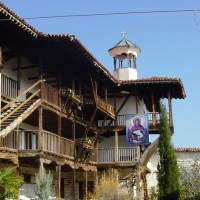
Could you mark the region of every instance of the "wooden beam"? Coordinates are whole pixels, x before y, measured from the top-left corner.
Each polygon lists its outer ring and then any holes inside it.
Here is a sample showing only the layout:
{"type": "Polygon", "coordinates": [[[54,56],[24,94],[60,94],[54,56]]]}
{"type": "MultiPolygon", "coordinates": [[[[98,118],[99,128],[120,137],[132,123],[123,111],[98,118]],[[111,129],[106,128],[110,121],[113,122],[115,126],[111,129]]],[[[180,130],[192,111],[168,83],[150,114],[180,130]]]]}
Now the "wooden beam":
{"type": "Polygon", "coordinates": [[[21,95],[20,94],[20,80],[21,82],[20,78],[21,79],[20,75],[21,67],[21,58],[22,57],[18,56],[18,60],[17,73],[17,89],[18,93],[17,96],[21,95]]]}
{"type": "Polygon", "coordinates": [[[99,139],[104,127],[105,123],[107,119],[108,115],[106,115],[103,122],[100,130],[96,137],[95,141],[94,142],[94,148],[97,148],[97,146],[99,139]]]}
{"type": "Polygon", "coordinates": [[[133,93],[131,91],[129,94],[121,105],[117,111],[117,115],[119,113],[126,103],[130,97],[133,93]]]}
{"type": "Polygon", "coordinates": [[[169,114],[169,122],[170,126],[173,126],[173,120],[172,111],[172,107],[171,94],[169,89],[168,94],[168,100],[169,114]]]}
{"type": "MultiPolygon", "coordinates": [[[[29,69],[38,68],[38,66],[34,65],[30,65],[22,67],[19,69],[24,70],[29,69]]],[[[14,68],[12,68],[13,71],[17,71],[18,69],[18,67],[14,68]]]]}
{"type": "MultiPolygon", "coordinates": [[[[130,97],[133,93],[131,91],[129,94],[119,108],[116,113],[117,116],[121,110],[124,106],[130,97]]],[[[109,127],[113,122],[114,120],[111,120],[108,125],[109,127]]]]}
{"type": "Polygon", "coordinates": [[[48,80],[50,81],[46,80],[45,83],[54,83],[58,81],[56,80],[48,80]]]}
{"type": "Polygon", "coordinates": [[[115,131],[115,162],[118,162],[118,133],[119,132],[115,131]]]}
{"type": "Polygon", "coordinates": [[[39,123],[38,130],[38,147],[40,151],[43,149],[43,108],[41,107],[37,108],[39,109],[38,116],[38,121],[39,119],[38,125],[39,123]]]}
{"type": "Polygon", "coordinates": [[[151,93],[152,105],[153,121],[153,126],[157,125],[156,124],[156,118],[155,105],[154,94],[153,90],[151,93]]]}
{"type": "Polygon", "coordinates": [[[83,174],[83,199],[86,200],[87,200],[87,188],[88,190],[87,185],[87,181],[88,183],[87,178],[87,171],[84,171],[83,174]]]}
{"type": "Polygon", "coordinates": [[[61,165],[57,165],[56,168],[56,181],[55,185],[56,195],[56,199],[60,199],[60,193],[61,183],[60,185],[61,181],[61,165]]]}
{"type": "Polygon", "coordinates": [[[96,97],[96,93],[94,85],[91,74],[90,75],[90,79],[92,87],[93,95],[95,100],[95,104],[97,100],[96,97]]]}
{"type": "Polygon", "coordinates": [[[2,51],[0,46],[0,69],[1,69],[3,65],[2,56],[2,51]]]}
{"type": "Polygon", "coordinates": [[[75,198],[75,190],[76,176],[76,171],[77,170],[73,169],[73,173],[70,175],[72,175],[71,180],[72,180],[71,185],[71,199],[74,200],[75,198]]]}
{"type": "Polygon", "coordinates": [[[137,92],[135,97],[136,107],[136,113],[137,115],[139,111],[138,110],[138,97],[137,92]]]}
{"type": "MultiPolygon", "coordinates": [[[[34,80],[38,79],[38,76],[34,76],[32,77],[28,77],[28,80],[34,80]]],[[[43,75],[43,78],[47,78],[54,77],[54,75],[43,75]]]]}
{"type": "Polygon", "coordinates": [[[90,121],[85,130],[83,138],[82,137],[82,142],[78,150],[75,158],[75,162],[77,162],[79,157],[80,157],[81,154],[83,150],[83,143],[84,143],[90,128],[92,124],[96,114],[97,110],[97,108],[95,108],[95,109],[92,116],[91,115],[90,121]]]}

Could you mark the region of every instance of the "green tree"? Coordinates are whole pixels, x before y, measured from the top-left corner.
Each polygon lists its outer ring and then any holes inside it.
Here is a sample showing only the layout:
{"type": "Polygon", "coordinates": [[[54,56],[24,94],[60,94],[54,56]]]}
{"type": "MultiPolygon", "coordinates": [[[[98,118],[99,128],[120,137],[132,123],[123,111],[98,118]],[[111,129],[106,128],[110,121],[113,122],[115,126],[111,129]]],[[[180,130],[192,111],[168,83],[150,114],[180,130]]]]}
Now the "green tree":
{"type": "Polygon", "coordinates": [[[180,194],[181,200],[199,200],[200,198],[200,163],[197,161],[185,161],[187,162],[180,163],[180,192],[181,190],[180,194]]]}
{"type": "Polygon", "coordinates": [[[38,200],[48,200],[50,195],[51,187],[53,179],[52,174],[49,172],[48,174],[44,168],[43,170],[42,170],[37,173],[36,174],[36,183],[37,187],[36,196],[38,200]]]}
{"type": "Polygon", "coordinates": [[[165,107],[161,102],[160,107],[160,121],[159,130],[160,136],[159,147],[160,159],[160,163],[158,166],[158,172],[157,176],[158,180],[158,199],[161,200],[178,200],[180,195],[180,188],[179,177],[180,175],[178,166],[177,159],[173,146],[171,143],[171,135],[172,135],[168,122],[168,120],[165,107]]]}
{"type": "Polygon", "coordinates": [[[11,198],[17,198],[19,192],[19,188],[22,186],[23,182],[23,178],[17,175],[16,172],[16,168],[14,167],[10,167],[0,170],[0,199],[11,198]]]}

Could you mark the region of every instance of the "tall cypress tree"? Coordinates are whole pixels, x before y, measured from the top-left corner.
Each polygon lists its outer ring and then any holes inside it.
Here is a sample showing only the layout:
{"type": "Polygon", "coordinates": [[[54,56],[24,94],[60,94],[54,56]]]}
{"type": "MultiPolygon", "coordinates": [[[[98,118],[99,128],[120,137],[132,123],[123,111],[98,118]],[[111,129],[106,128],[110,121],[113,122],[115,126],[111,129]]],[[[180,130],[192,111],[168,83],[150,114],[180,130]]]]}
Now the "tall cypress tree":
{"type": "Polygon", "coordinates": [[[160,163],[158,166],[158,170],[157,179],[158,177],[159,200],[178,200],[179,198],[179,170],[176,156],[173,145],[171,143],[171,135],[172,135],[168,122],[166,110],[165,106],[161,103],[160,106],[160,116],[161,114],[160,121],[159,129],[160,135],[159,147],[160,159],[160,163]]]}

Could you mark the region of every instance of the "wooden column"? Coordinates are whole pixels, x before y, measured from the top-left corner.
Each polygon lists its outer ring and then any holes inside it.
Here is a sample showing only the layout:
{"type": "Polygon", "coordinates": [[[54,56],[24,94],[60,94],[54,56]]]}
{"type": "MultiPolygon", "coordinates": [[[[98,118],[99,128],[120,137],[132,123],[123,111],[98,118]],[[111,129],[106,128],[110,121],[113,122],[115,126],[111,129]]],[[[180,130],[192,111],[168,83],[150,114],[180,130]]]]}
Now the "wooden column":
{"type": "Polygon", "coordinates": [[[152,98],[152,114],[153,126],[157,125],[156,124],[156,115],[155,108],[154,95],[153,90],[151,94],[152,98]]]}
{"type": "Polygon", "coordinates": [[[72,126],[72,139],[74,143],[74,159],[76,156],[76,148],[75,141],[76,143],[75,129],[75,121],[73,121],[72,126]]]}
{"type": "Polygon", "coordinates": [[[95,182],[94,189],[98,188],[98,171],[93,172],[96,174],[94,174],[95,178],[95,182]]]}
{"type": "Polygon", "coordinates": [[[87,200],[87,171],[84,171],[83,174],[83,200],[87,200]]]}
{"type": "Polygon", "coordinates": [[[16,148],[18,151],[19,147],[19,124],[16,129],[16,140],[15,138],[16,144],[16,148]]]}
{"type": "Polygon", "coordinates": [[[57,119],[58,123],[58,137],[59,135],[58,142],[58,149],[59,147],[58,151],[60,155],[61,152],[61,140],[60,142],[61,138],[60,139],[61,135],[61,116],[59,115],[57,119]]]}
{"type": "Polygon", "coordinates": [[[60,189],[61,183],[60,185],[61,181],[61,166],[59,163],[56,167],[56,178],[55,176],[56,180],[55,187],[56,192],[55,190],[56,194],[56,199],[60,199],[60,189]]]}
{"type": "MultiPolygon", "coordinates": [[[[60,93],[61,91],[61,72],[59,67],[57,76],[58,82],[58,87],[57,88],[60,93]]],[[[60,98],[58,100],[60,108],[61,107],[62,108],[61,95],[60,94],[58,98],[60,98]]],[[[61,108],[61,111],[63,110],[61,108]]]]}
{"type": "Polygon", "coordinates": [[[118,162],[118,131],[115,131],[115,162],[118,162]]]}
{"type": "Polygon", "coordinates": [[[39,160],[40,164],[40,169],[39,167],[40,172],[43,172],[44,168],[43,159],[40,158],[39,160]]]}
{"type": "MultiPolygon", "coordinates": [[[[0,117],[1,115],[1,86],[2,88],[1,81],[2,76],[1,72],[3,64],[2,63],[2,51],[0,46],[0,117]]],[[[1,130],[1,122],[0,124],[0,132],[1,130]]],[[[0,140],[1,142],[1,138],[0,140]]]]}
{"type": "Polygon", "coordinates": [[[171,94],[169,90],[168,93],[168,100],[169,114],[169,125],[172,126],[173,126],[173,118],[172,111],[172,107],[171,94]]]}
{"type": "Polygon", "coordinates": [[[94,89],[95,87],[95,95],[97,98],[97,92],[98,94],[97,89],[97,81],[95,76],[94,89]]]}
{"type": "MultiPolygon", "coordinates": [[[[75,198],[75,190],[76,176],[75,161],[74,164],[74,168],[72,172],[72,176],[71,181],[72,179],[71,190],[71,200],[74,200],[75,198]]],[[[72,126],[72,139],[74,142],[74,160],[76,157],[76,150],[75,139],[76,141],[75,130],[76,126],[75,121],[73,121],[72,126]]]]}
{"type": "Polygon", "coordinates": [[[95,158],[95,162],[98,162],[98,147],[99,141],[101,134],[100,136],[101,132],[101,129],[100,132],[96,133],[98,132],[95,132],[95,136],[94,149],[94,153],[95,157],[93,158],[95,158]]]}
{"type": "Polygon", "coordinates": [[[17,72],[17,94],[19,97],[20,91],[20,80],[21,82],[20,78],[21,79],[20,75],[21,71],[20,73],[21,62],[21,58],[22,57],[18,56],[18,62],[17,69],[18,67],[17,72]]]}
{"type": "Polygon", "coordinates": [[[72,182],[71,180],[71,200],[74,200],[75,198],[75,190],[76,176],[76,172],[75,167],[72,171],[71,178],[72,182]]]}
{"type": "Polygon", "coordinates": [[[137,92],[135,97],[136,107],[136,113],[137,115],[139,111],[138,108],[138,96],[137,92]]]}
{"type": "Polygon", "coordinates": [[[38,108],[39,112],[38,111],[39,115],[38,118],[39,120],[38,125],[39,123],[38,128],[38,147],[40,151],[43,149],[43,109],[44,108],[40,107],[38,108]]]}
{"type": "Polygon", "coordinates": [[[107,104],[107,87],[105,85],[105,100],[107,104]]]}

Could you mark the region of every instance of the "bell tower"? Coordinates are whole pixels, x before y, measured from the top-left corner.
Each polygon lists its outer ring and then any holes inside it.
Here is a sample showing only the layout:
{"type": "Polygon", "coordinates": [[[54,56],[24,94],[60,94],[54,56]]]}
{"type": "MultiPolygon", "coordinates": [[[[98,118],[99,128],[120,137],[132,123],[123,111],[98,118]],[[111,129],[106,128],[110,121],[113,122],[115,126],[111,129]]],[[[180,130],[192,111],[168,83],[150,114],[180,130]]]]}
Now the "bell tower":
{"type": "Polygon", "coordinates": [[[109,54],[113,57],[114,61],[114,74],[113,72],[114,77],[118,80],[133,80],[137,79],[137,72],[136,61],[137,55],[141,52],[140,48],[125,38],[125,34],[128,34],[124,31],[121,32],[123,33],[121,33],[123,37],[121,41],[117,43],[114,47],[108,50],[109,54]]]}

